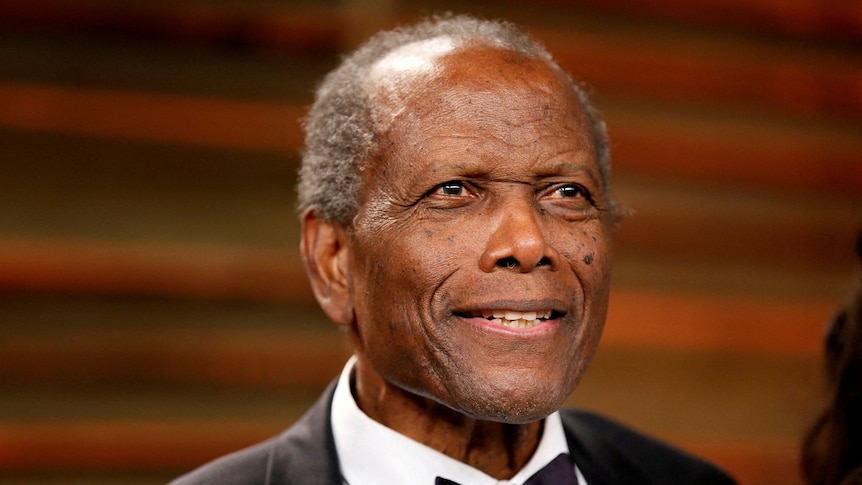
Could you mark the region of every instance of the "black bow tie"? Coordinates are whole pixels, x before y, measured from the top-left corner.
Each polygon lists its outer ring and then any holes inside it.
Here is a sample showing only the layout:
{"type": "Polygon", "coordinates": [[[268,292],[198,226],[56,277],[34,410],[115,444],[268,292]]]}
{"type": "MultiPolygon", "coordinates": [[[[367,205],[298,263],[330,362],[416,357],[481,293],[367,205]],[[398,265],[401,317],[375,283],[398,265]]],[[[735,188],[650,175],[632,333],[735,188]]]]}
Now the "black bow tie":
{"type": "MultiPolygon", "coordinates": [[[[527,480],[523,485],[578,485],[578,480],[575,474],[573,462],[569,454],[564,453],[559,455],[527,480]]],[[[434,485],[461,485],[456,482],[441,477],[437,477],[434,485]]]]}

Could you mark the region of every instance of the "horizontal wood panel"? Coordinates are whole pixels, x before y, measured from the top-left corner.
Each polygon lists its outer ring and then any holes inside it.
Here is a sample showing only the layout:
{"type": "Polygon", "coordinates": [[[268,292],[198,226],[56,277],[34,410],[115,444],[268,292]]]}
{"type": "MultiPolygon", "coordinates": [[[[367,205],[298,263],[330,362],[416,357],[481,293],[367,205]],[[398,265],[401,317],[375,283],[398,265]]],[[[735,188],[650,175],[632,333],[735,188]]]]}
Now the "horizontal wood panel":
{"type": "Polygon", "coordinates": [[[829,301],[806,301],[756,298],[664,294],[620,290],[613,291],[603,341],[605,345],[681,348],[709,352],[718,351],[780,355],[819,356],[822,352],[822,337],[825,326],[839,304],[829,301]]]}
{"type": "Polygon", "coordinates": [[[26,337],[7,335],[1,345],[4,357],[0,379],[6,382],[40,386],[89,383],[120,385],[124,382],[159,384],[188,384],[246,387],[289,386],[322,388],[337,375],[350,353],[345,335],[332,332],[310,333],[306,331],[189,329],[178,328],[173,330],[133,331],[128,329],[104,330],[97,334],[83,331],[75,335],[65,331],[56,331],[53,335],[36,335],[25,331],[26,337]]]}
{"type": "Polygon", "coordinates": [[[196,246],[259,249],[281,249],[292,253],[298,246],[298,220],[295,207],[296,156],[280,153],[228,150],[187,145],[144,144],[116,139],[88,138],[0,130],[0,143],[7,158],[0,171],[0,239],[17,240],[39,248],[39,241],[59,243],[63,241],[117,242],[196,246]]]}
{"type": "Polygon", "coordinates": [[[817,39],[833,39],[854,42],[862,41],[862,8],[857,2],[825,2],[817,0],[796,0],[792,2],[776,0],[643,0],[636,2],[621,0],[507,0],[506,3],[531,8],[549,8],[554,7],[581,11],[585,10],[603,12],[609,14],[639,18],[664,19],[682,23],[723,28],[729,30],[782,33],[817,39]]]}
{"type": "MultiPolygon", "coordinates": [[[[702,26],[722,27],[741,31],[774,32],[813,38],[858,41],[862,38],[862,12],[857,4],[850,2],[825,4],[816,0],[800,0],[790,3],[777,0],[765,0],[720,2],[716,0],[683,1],[679,0],[650,0],[633,3],[622,0],[601,1],[593,0],[505,0],[505,4],[524,9],[543,9],[553,12],[561,9],[579,12],[596,12],[617,16],[634,16],[641,19],[657,19],[702,26]]],[[[234,35],[242,34],[254,38],[254,34],[222,19],[227,13],[239,14],[255,12],[281,13],[284,17],[296,20],[295,26],[301,27],[305,16],[328,14],[332,17],[337,10],[326,7],[326,2],[307,2],[301,7],[263,1],[239,8],[226,8],[224,2],[186,2],[185,8],[173,8],[172,15],[155,15],[164,4],[156,4],[156,8],[147,9],[135,2],[70,2],[66,0],[41,1],[38,9],[24,0],[6,1],[2,13],[5,20],[29,27],[47,29],[70,28],[83,24],[93,29],[101,26],[103,30],[113,33],[117,30],[108,26],[118,24],[155,34],[163,33],[166,28],[158,24],[198,24],[194,33],[210,32],[213,36],[224,37],[227,27],[233,26],[234,35]],[[137,11],[139,20],[131,20],[127,17],[115,18],[107,14],[130,10],[137,11]],[[219,31],[206,30],[220,24],[228,24],[219,31]],[[83,21],[91,17],[104,19],[83,21]]],[[[332,42],[334,36],[322,39],[298,28],[294,42],[288,45],[300,45],[307,48],[332,42]]],[[[501,3],[478,0],[471,5],[496,4],[501,3]]]]}
{"type": "MultiPolygon", "coordinates": [[[[579,386],[569,398],[567,404],[596,411],[611,416],[635,428],[672,441],[682,436],[700,440],[737,438],[740,443],[765,439],[781,442],[797,441],[818,410],[823,390],[823,370],[819,357],[745,352],[717,352],[700,349],[680,349],[619,346],[603,342],[579,386]]],[[[749,321],[728,322],[727,326],[747,326],[749,321]]],[[[780,341],[782,334],[775,334],[771,339],[780,341]]]]}
{"type": "Polygon", "coordinates": [[[685,449],[697,455],[705,457],[732,475],[740,485],[802,485],[797,444],[793,441],[783,442],[765,442],[761,443],[741,442],[737,441],[724,443],[712,442],[690,442],[682,439],[675,442],[685,449]]]}
{"type": "Polygon", "coordinates": [[[57,423],[0,423],[0,468],[7,470],[180,470],[187,470],[212,459],[260,441],[276,434],[290,423],[245,421],[241,422],[146,422],[79,422],[57,423]]]}
{"type": "Polygon", "coordinates": [[[227,47],[253,47],[276,51],[281,50],[310,52],[335,50],[341,45],[344,29],[339,19],[339,10],[306,4],[302,7],[270,4],[269,9],[261,2],[237,8],[224,3],[194,4],[180,2],[149,5],[141,2],[119,2],[45,0],[35,3],[24,0],[6,0],[0,7],[0,27],[8,31],[38,33],[44,35],[69,34],[138,40],[153,43],[175,43],[192,45],[211,44],[227,47]]]}
{"type": "MultiPolygon", "coordinates": [[[[729,43],[726,36],[704,41],[689,33],[669,41],[661,33],[644,35],[623,27],[604,31],[585,29],[550,30],[537,24],[534,30],[567,69],[590,82],[601,93],[621,93],[676,102],[753,107],[812,117],[836,115],[859,122],[862,117],[862,90],[858,87],[862,57],[852,49],[824,48],[740,37],[729,43]]],[[[344,39],[349,38],[357,20],[348,20],[349,7],[230,8],[225,6],[169,7],[162,4],[145,8],[115,5],[103,2],[76,3],[54,0],[37,10],[28,2],[17,0],[0,9],[0,20],[7,30],[46,33],[59,31],[82,36],[92,35],[123,39],[135,38],[152,43],[201,43],[217,50],[233,45],[274,53],[280,50],[289,50],[311,56],[324,50],[329,55],[344,49],[344,39]]],[[[841,15],[838,7],[828,10],[838,18],[859,20],[858,8],[852,15],[841,15]]]]}
{"type": "Polygon", "coordinates": [[[820,53],[753,44],[739,45],[708,42],[702,44],[682,36],[666,40],[659,37],[633,34],[629,36],[614,33],[587,33],[565,30],[554,31],[536,29],[535,35],[544,42],[563,68],[589,83],[599,93],[620,93],[674,102],[764,109],[811,117],[835,114],[858,122],[862,116],[862,90],[859,85],[862,56],[824,52],[820,53]]]}
{"type": "Polygon", "coordinates": [[[688,183],[670,178],[663,182],[622,175],[616,179],[615,190],[619,198],[635,212],[632,216],[624,219],[618,226],[615,238],[619,253],[629,257],[656,258],[670,263],[689,261],[695,270],[698,262],[721,262],[731,267],[739,268],[741,281],[759,268],[783,269],[826,274],[849,273],[857,264],[853,250],[857,236],[862,228],[862,197],[836,195],[817,197],[787,189],[785,193],[778,189],[773,193],[757,191],[743,182],[733,188],[725,188],[714,182],[688,183]]]}
{"type": "Polygon", "coordinates": [[[10,291],[30,291],[165,296],[193,298],[271,300],[305,303],[314,299],[302,265],[295,253],[237,248],[226,249],[145,244],[75,243],[33,242],[5,242],[0,245],[0,288],[10,291]]]}
{"type": "Polygon", "coordinates": [[[90,136],[114,137],[160,143],[179,143],[237,149],[295,151],[303,143],[298,121],[304,116],[303,107],[297,105],[143,93],[18,84],[0,84],[0,124],[14,128],[90,136]]]}
{"type": "Polygon", "coordinates": [[[609,128],[614,166],[617,172],[672,177],[681,182],[738,186],[758,190],[793,190],[799,193],[810,191],[842,194],[860,201],[862,192],[862,164],[856,154],[862,146],[862,130],[829,127],[828,125],[755,122],[734,116],[718,116],[714,118],[692,117],[614,109],[610,106],[605,112],[609,128]]]}

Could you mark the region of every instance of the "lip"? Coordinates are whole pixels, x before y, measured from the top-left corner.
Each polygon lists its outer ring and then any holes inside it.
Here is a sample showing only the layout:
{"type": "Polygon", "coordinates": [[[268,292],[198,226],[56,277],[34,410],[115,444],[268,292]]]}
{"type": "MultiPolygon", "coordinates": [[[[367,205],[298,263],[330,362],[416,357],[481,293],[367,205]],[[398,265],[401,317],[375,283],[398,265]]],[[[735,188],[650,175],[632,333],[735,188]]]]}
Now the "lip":
{"type": "Polygon", "coordinates": [[[529,300],[501,300],[482,302],[473,302],[455,307],[453,313],[457,315],[468,315],[485,310],[510,310],[520,312],[536,312],[544,310],[551,310],[555,313],[560,314],[565,314],[568,310],[568,306],[563,301],[556,299],[531,299],[529,300]]]}

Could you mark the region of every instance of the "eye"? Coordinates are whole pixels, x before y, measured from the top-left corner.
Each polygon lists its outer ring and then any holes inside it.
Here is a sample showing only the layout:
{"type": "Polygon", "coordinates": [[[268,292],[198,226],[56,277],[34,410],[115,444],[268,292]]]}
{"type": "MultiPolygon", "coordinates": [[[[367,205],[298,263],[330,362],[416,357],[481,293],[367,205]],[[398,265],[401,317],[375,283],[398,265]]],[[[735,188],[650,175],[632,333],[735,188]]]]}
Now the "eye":
{"type": "Polygon", "coordinates": [[[580,197],[588,198],[588,193],[582,186],[575,184],[568,184],[557,187],[550,195],[552,198],[569,199],[574,199],[580,197]]]}
{"type": "Polygon", "coordinates": [[[442,183],[436,186],[426,193],[422,199],[428,208],[447,209],[453,209],[463,207],[470,204],[478,198],[477,188],[468,182],[464,181],[453,180],[442,183]]]}
{"type": "Polygon", "coordinates": [[[440,185],[435,189],[434,194],[452,197],[459,197],[467,195],[467,190],[463,182],[454,181],[450,181],[440,185]]]}
{"type": "Polygon", "coordinates": [[[586,217],[594,216],[594,211],[597,207],[590,191],[582,185],[577,183],[561,183],[550,186],[542,197],[548,210],[569,220],[582,220],[586,217]]]}

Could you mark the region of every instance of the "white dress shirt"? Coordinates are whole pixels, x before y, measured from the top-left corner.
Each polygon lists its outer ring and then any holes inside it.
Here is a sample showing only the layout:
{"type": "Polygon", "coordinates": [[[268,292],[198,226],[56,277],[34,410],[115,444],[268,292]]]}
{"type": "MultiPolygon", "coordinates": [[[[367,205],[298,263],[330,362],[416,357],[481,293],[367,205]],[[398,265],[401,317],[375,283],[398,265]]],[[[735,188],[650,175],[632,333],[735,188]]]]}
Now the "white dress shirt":
{"type": "MultiPolygon", "coordinates": [[[[557,412],[544,419],[544,428],[538,448],[526,465],[510,480],[498,480],[472,467],[409,438],[373,420],[359,409],[352,395],[350,381],[355,361],[354,356],[346,364],[335,389],[331,417],[334,439],[344,483],[350,485],[377,485],[381,484],[434,485],[437,476],[465,485],[520,485],[561,453],[569,453],[561,420],[557,412]]],[[[575,471],[580,485],[588,485],[576,466],[575,471]]]]}

